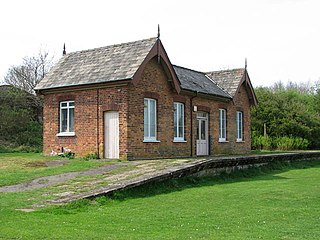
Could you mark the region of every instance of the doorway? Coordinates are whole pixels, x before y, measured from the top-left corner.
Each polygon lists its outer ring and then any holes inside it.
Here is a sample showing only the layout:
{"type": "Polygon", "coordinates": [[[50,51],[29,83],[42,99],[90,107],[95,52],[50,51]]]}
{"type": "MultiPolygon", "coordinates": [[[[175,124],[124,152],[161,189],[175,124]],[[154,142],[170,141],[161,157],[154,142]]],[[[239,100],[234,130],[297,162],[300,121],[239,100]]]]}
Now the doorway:
{"type": "Polygon", "coordinates": [[[208,114],[204,112],[198,112],[197,115],[197,122],[196,141],[196,148],[197,156],[201,156],[208,155],[208,114]]]}
{"type": "Polygon", "coordinates": [[[119,158],[119,113],[115,111],[109,111],[104,113],[104,157],[107,158],[112,159],[119,158]]]}

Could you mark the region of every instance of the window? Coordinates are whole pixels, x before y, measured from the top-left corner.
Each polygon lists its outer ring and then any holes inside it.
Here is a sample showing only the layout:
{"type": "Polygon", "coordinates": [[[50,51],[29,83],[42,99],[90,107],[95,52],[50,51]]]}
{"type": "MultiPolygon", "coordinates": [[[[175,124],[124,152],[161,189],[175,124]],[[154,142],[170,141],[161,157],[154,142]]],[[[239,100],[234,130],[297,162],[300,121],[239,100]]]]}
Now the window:
{"type": "Polygon", "coordinates": [[[60,102],[60,133],[67,133],[74,134],[74,101],[63,101],[65,102],[60,102]]]}
{"type": "Polygon", "coordinates": [[[182,103],[175,102],[174,105],[174,141],[184,141],[184,104],[182,103]]]}
{"type": "Polygon", "coordinates": [[[239,142],[243,141],[243,113],[241,111],[237,111],[236,114],[236,141],[239,142]]]}
{"type": "Polygon", "coordinates": [[[219,109],[219,142],[225,142],[226,140],[226,110],[224,109],[219,109]]]}
{"type": "Polygon", "coordinates": [[[157,130],[156,125],[156,100],[148,98],[145,98],[144,101],[144,141],[157,141],[156,138],[156,134],[157,130]]]}

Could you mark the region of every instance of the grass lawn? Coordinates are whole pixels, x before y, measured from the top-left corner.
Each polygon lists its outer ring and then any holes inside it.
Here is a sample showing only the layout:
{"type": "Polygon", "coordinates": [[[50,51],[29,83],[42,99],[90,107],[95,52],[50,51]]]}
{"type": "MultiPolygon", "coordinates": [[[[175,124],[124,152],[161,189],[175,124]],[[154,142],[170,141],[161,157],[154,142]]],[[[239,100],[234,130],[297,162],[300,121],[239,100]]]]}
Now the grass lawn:
{"type": "MultiPolygon", "coordinates": [[[[0,239],[319,239],[320,233],[320,162],[307,163],[267,167],[258,170],[249,170],[233,174],[210,178],[173,180],[162,183],[152,184],[128,191],[121,192],[112,198],[101,197],[91,201],[87,200],[79,201],[65,206],[49,207],[28,213],[14,210],[25,206],[42,191],[37,190],[18,193],[0,193],[0,239]]],[[[15,172],[6,173],[6,169],[0,168],[0,183],[4,183],[2,175],[14,179],[15,172]]],[[[95,164],[90,161],[86,162],[82,161],[83,164],[95,164]]],[[[43,172],[37,174],[48,174],[43,172]]]]}

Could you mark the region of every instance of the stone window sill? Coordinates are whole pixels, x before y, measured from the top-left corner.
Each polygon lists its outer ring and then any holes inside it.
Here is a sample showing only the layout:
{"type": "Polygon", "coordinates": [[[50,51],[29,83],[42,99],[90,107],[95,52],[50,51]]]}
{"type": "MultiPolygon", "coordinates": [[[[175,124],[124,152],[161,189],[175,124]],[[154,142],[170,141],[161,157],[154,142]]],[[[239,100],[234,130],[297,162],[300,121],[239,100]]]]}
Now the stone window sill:
{"type": "Polygon", "coordinates": [[[144,139],[143,142],[146,143],[160,143],[160,141],[155,139],[154,140],[150,139],[144,139]]]}
{"type": "Polygon", "coordinates": [[[236,143],[245,143],[245,141],[241,140],[236,140],[236,143]]]}
{"type": "Polygon", "coordinates": [[[56,135],[56,136],[61,137],[71,137],[75,136],[75,132],[62,132],[57,134],[56,135]]]}
{"type": "Polygon", "coordinates": [[[173,142],[176,143],[185,143],[188,141],[181,139],[174,139],[173,142]]]}
{"type": "Polygon", "coordinates": [[[219,143],[229,143],[229,141],[225,140],[219,140],[219,143]]]}

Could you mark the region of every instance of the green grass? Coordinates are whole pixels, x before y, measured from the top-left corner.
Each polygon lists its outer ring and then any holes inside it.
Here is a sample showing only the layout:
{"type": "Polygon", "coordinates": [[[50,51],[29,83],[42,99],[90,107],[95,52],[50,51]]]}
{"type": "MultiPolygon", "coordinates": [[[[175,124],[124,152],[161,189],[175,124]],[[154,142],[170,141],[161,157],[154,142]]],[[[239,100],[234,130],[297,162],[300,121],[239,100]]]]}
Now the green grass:
{"type": "Polygon", "coordinates": [[[66,172],[79,171],[88,169],[112,163],[112,161],[105,161],[91,160],[89,161],[78,158],[79,159],[70,159],[58,157],[45,157],[38,153],[0,153],[0,186],[10,185],[32,180],[39,177],[58,174],[66,172]],[[48,162],[60,161],[65,160],[66,162],[63,166],[47,167],[45,163],[48,162]]]}
{"type": "Polygon", "coordinates": [[[138,188],[117,193],[112,198],[102,197],[90,201],[86,200],[79,201],[63,206],[45,208],[29,213],[14,210],[28,206],[41,190],[18,193],[0,193],[0,239],[319,239],[320,233],[320,162],[310,162],[310,163],[276,164],[258,169],[252,169],[230,175],[208,178],[187,178],[146,185],[138,188]]]}

